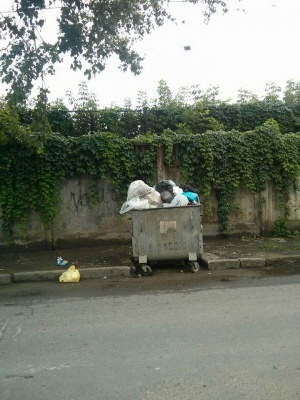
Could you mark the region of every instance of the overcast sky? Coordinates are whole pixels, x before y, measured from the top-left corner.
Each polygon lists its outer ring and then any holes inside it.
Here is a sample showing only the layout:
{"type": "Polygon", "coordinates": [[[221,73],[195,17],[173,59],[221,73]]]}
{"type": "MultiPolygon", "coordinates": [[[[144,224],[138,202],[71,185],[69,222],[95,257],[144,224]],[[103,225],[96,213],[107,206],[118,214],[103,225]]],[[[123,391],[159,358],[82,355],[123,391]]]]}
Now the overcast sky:
{"type": "MultiPolygon", "coordinates": [[[[118,70],[118,59],[113,57],[109,62],[106,70],[88,82],[89,89],[97,95],[100,106],[109,106],[112,102],[122,106],[125,98],[130,98],[135,103],[138,91],[146,91],[149,98],[155,97],[159,79],[165,79],[174,94],[180,87],[198,84],[204,91],[211,85],[219,85],[221,99],[235,98],[240,87],[249,90],[262,97],[267,82],[275,82],[284,89],[286,81],[291,79],[300,82],[300,60],[299,49],[300,27],[300,0],[244,0],[240,4],[235,0],[229,0],[230,12],[224,16],[221,12],[213,16],[209,24],[205,26],[201,12],[201,6],[176,2],[170,3],[170,11],[180,21],[185,20],[185,24],[174,24],[170,22],[139,43],[136,47],[145,57],[141,76],[135,76],[131,73],[118,70]],[[246,10],[236,12],[238,4],[246,10]],[[185,51],[183,46],[190,46],[191,51],[185,51]]],[[[78,83],[85,80],[81,72],[73,72],[69,70],[66,57],[66,63],[57,66],[57,74],[53,77],[48,77],[46,81],[51,92],[50,101],[63,96],[67,90],[77,93],[78,83]]],[[[10,1],[0,0],[0,11],[9,9],[10,1]]],[[[48,22],[55,18],[55,10],[49,10],[45,12],[48,22]]]]}

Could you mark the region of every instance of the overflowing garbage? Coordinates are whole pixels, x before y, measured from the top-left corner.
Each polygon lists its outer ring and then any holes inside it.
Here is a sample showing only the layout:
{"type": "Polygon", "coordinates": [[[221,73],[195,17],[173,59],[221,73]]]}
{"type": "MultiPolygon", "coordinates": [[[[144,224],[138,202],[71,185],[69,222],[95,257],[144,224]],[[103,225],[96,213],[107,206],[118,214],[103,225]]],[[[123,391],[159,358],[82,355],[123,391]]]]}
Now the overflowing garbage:
{"type": "Polygon", "coordinates": [[[123,214],[131,210],[140,210],[152,208],[167,207],[176,207],[200,204],[200,199],[195,189],[191,185],[181,184],[177,185],[173,180],[164,180],[159,182],[153,187],[148,186],[143,180],[136,180],[129,185],[126,202],[122,206],[120,210],[120,214],[123,214]]]}

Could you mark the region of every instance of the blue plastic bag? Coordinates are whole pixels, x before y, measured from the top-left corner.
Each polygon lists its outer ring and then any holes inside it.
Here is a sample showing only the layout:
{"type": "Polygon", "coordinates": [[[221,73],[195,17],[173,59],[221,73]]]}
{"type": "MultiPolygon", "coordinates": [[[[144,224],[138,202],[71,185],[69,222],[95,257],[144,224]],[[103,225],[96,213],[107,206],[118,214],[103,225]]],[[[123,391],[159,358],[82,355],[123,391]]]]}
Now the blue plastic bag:
{"type": "Polygon", "coordinates": [[[194,203],[200,203],[199,197],[197,193],[189,192],[182,192],[183,196],[184,195],[188,198],[189,202],[194,203]]]}

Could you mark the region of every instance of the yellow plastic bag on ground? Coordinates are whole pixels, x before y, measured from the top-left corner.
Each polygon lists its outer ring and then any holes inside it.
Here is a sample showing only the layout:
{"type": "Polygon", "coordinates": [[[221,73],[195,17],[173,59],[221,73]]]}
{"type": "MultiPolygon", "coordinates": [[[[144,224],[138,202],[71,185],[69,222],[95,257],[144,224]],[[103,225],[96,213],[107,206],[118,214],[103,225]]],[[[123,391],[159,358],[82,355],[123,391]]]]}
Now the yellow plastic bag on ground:
{"type": "Polygon", "coordinates": [[[75,265],[71,265],[67,271],[63,272],[59,278],[59,282],[71,283],[78,282],[80,279],[80,274],[78,270],[79,269],[76,269],[75,265]]]}

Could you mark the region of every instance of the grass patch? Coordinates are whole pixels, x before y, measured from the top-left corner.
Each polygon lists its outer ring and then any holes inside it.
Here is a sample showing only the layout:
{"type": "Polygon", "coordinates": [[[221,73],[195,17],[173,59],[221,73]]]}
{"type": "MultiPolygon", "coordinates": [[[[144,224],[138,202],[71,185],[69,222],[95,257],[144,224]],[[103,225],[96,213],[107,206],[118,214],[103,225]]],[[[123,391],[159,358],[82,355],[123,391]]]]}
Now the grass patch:
{"type": "MultiPolygon", "coordinates": [[[[284,251],[288,250],[288,247],[285,245],[281,243],[277,243],[272,241],[268,241],[263,243],[263,248],[267,250],[280,250],[284,251]]],[[[299,250],[300,248],[300,242],[299,244],[299,250]]]]}
{"type": "Polygon", "coordinates": [[[296,250],[300,250],[300,240],[294,243],[293,244],[293,249],[296,250]]]}

